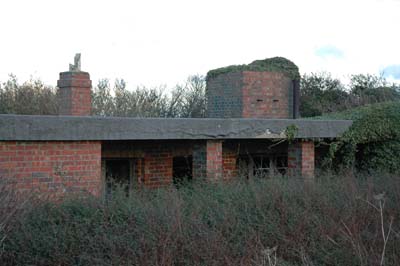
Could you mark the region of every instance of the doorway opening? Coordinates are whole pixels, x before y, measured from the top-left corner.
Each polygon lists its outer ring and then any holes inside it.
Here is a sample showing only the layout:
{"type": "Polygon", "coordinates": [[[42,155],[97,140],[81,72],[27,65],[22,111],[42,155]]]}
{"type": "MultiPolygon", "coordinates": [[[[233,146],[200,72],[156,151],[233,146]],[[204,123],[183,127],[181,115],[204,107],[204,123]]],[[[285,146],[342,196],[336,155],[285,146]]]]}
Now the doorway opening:
{"type": "Polygon", "coordinates": [[[128,195],[130,190],[132,189],[132,185],[134,178],[133,179],[134,171],[134,164],[132,159],[104,159],[105,175],[105,193],[108,198],[114,190],[122,189],[128,195]]]}
{"type": "Polygon", "coordinates": [[[184,183],[189,181],[192,180],[192,166],[193,160],[192,156],[178,156],[173,158],[173,180],[174,184],[178,186],[183,184],[184,183]]]}

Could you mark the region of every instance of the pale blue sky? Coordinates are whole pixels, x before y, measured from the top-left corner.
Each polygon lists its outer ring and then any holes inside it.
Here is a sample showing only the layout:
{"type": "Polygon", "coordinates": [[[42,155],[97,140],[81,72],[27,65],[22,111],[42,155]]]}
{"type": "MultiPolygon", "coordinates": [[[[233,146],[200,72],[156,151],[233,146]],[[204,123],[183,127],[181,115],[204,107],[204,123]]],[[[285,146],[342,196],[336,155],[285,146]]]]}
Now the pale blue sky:
{"type": "Polygon", "coordinates": [[[382,70],[382,74],[386,77],[388,78],[392,78],[400,81],[400,64],[396,65],[391,65],[386,67],[382,70]]]}
{"type": "Polygon", "coordinates": [[[319,46],[316,50],[315,48],[315,55],[318,57],[326,59],[333,58],[340,59],[344,57],[345,56],[344,52],[340,49],[334,46],[330,45],[325,45],[320,47],[319,46]]]}
{"type": "MultiPolygon", "coordinates": [[[[21,82],[32,76],[42,78],[47,84],[55,85],[59,72],[67,70],[76,52],[82,52],[82,68],[90,73],[94,82],[101,78],[124,78],[128,83],[128,87],[139,85],[153,86],[165,84],[170,87],[179,82],[183,82],[189,74],[206,74],[208,70],[233,64],[245,64],[254,60],[277,56],[283,56],[295,62],[302,72],[328,71],[338,78],[355,73],[379,73],[389,66],[400,65],[400,38],[398,32],[400,8],[400,0],[282,0],[278,1],[258,0],[207,0],[197,1],[185,0],[107,1],[71,0],[67,1],[49,0],[1,0],[0,5],[0,81],[6,80],[9,73],[15,73],[21,82]]],[[[392,78],[398,77],[395,73],[392,78]]]]}

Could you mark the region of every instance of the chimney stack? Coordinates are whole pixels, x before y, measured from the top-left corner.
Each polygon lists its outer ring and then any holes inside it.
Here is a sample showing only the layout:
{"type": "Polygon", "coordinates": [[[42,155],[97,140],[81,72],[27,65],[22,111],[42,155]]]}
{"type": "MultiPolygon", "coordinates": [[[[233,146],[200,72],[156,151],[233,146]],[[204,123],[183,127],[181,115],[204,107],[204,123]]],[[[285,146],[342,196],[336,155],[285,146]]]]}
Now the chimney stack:
{"type": "Polygon", "coordinates": [[[80,116],[89,116],[91,113],[91,84],[90,76],[88,72],[81,71],[81,67],[80,54],[75,54],[74,64],[69,66],[69,71],[60,73],[60,78],[57,83],[59,90],[59,115],[80,116]]]}

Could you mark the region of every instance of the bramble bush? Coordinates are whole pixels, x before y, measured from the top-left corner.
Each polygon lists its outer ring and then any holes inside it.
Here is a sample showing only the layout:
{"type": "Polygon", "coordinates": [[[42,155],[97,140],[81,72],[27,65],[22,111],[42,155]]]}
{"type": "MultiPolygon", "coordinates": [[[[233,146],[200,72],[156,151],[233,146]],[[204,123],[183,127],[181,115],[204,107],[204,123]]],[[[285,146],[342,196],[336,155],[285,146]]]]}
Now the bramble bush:
{"type": "Polygon", "coordinates": [[[43,201],[27,207],[7,221],[6,230],[1,232],[2,246],[0,260],[0,265],[270,265],[267,260],[276,257],[278,265],[380,265],[383,257],[383,265],[400,265],[400,210],[400,178],[394,175],[368,176],[333,176],[326,174],[307,184],[301,179],[276,178],[248,181],[235,181],[220,184],[190,183],[177,189],[173,187],[155,190],[134,190],[127,199],[124,190],[117,190],[109,200],[86,197],[71,197],[57,203],[43,201]],[[386,236],[386,242],[382,235],[382,227],[386,236]]]}

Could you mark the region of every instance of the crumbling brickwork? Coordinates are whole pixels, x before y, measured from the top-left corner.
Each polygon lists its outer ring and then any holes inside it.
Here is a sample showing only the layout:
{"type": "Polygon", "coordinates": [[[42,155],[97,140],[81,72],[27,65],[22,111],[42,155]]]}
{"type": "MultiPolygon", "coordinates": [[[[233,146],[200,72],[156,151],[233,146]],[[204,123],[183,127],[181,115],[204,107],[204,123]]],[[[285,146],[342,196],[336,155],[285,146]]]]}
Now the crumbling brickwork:
{"type": "Polygon", "coordinates": [[[38,191],[42,193],[48,193],[53,196],[59,196],[67,192],[73,192],[86,191],[94,195],[100,195],[102,186],[101,177],[101,143],[97,141],[45,142],[23,142],[8,141],[4,142],[0,142],[0,175],[2,179],[13,182],[18,191],[38,191]]]}

